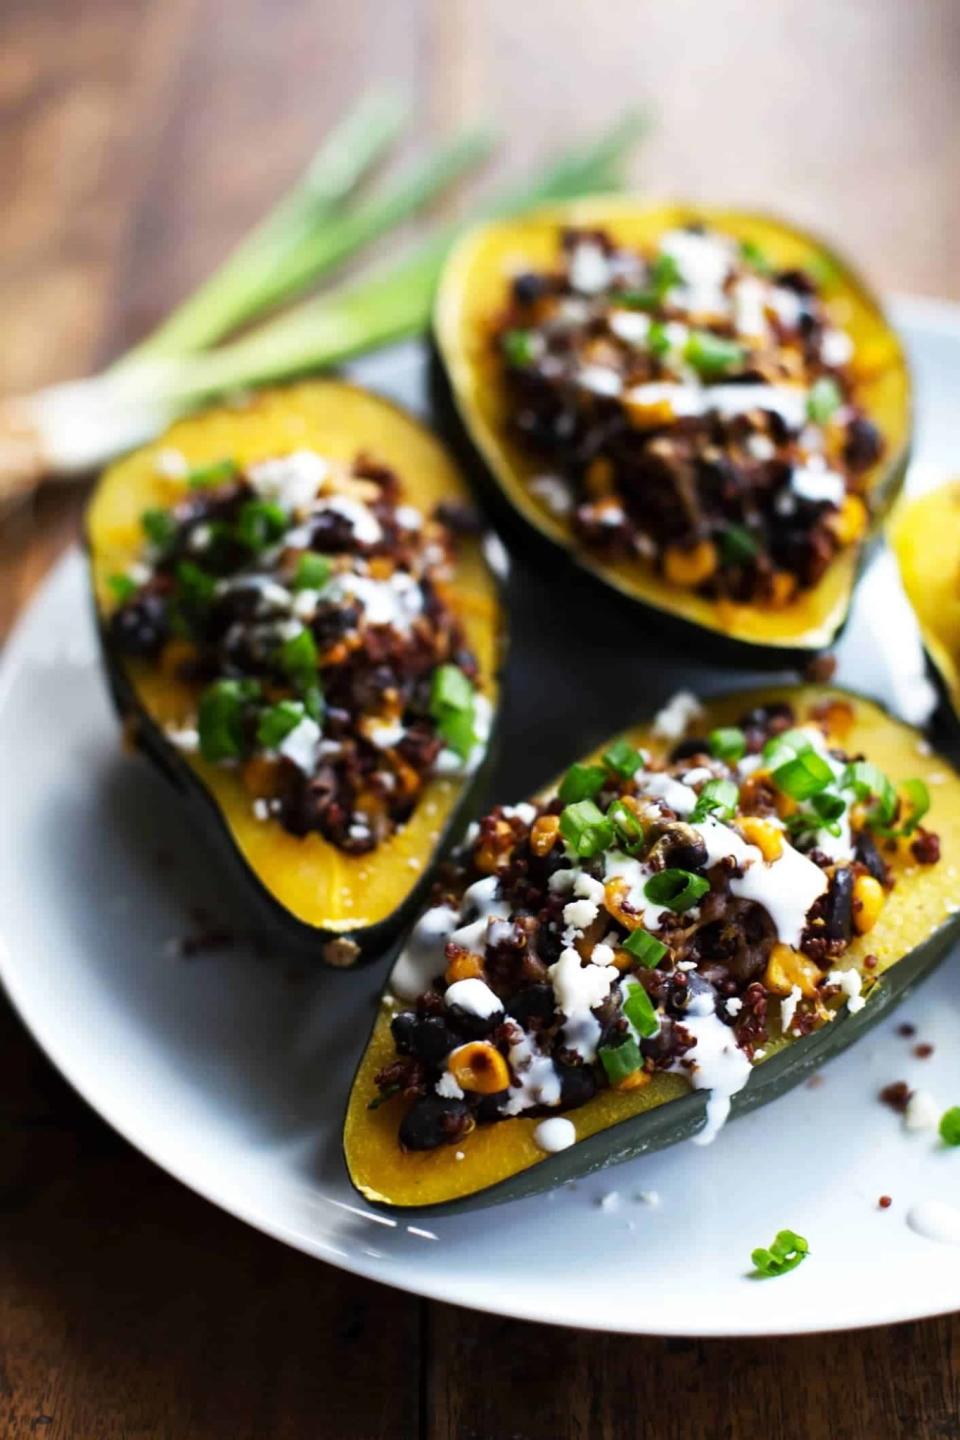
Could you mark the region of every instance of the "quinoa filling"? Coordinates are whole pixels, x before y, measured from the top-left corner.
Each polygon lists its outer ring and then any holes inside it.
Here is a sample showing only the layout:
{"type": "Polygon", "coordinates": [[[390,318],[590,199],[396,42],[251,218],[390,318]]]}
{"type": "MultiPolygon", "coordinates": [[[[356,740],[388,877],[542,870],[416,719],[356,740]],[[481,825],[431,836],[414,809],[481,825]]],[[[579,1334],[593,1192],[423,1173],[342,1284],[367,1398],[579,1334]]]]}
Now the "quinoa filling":
{"type": "Polygon", "coordinates": [[[349,465],[332,462],[312,451],[300,451],[240,468],[229,459],[189,473],[181,456],[165,457],[187,481],[186,496],[170,508],[149,510],[141,517],[146,541],[140,562],[109,582],[119,601],[109,620],[111,642],[120,653],[158,667],[196,691],[196,713],[167,732],[172,744],[239,771],[258,820],[275,820],[294,835],[316,832],[346,853],[370,852],[409,818],[432,775],[467,775],[482,760],[490,727],[490,703],[478,688],[478,666],[451,603],[456,526],[467,528],[471,517],[456,511],[426,516],[405,501],[398,475],[362,455],[349,465]]]}
{"type": "MultiPolygon", "coordinates": [[[[596,762],[572,765],[553,796],[535,803],[496,807],[469,833],[395,967],[390,990],[402,1006],[390,1022],[397,1056],[375,1077],[381,1099],[400,1094],[408,1103],[399,1125],[399,1145],[417,1151],[457,1143],[476,1126],[526,1114],[549,1116],[584,1104],[605,1086],[625,1091],[648,1085],[657,1070],[677,1071],[709,1094],[704,1141],[713,1137],[768,1043],[808,1034],[831,1020],[842,1003],[858,1011],[870,984],[871,958],[844,966],[845,951],[875,924],[895,882],[893,861],[930,865],[939,861],[939,839],[922,825],[930,797],[921,780],[894,783],[869,761],[827,743],[855,719],[849,703],[833,699],[800,719],[786,703],[753,710],[732,727],[698,733],[692,697],[679,697],[660,718],[663,733],[691,730],[661,761],[619,739],[596,762]]],[[[553,1130],[541,1148],[558,1148],[553,1130]]]]}
{"type": "Polygon", "coordinates": [[[515,438],[546,468],[527,483],[539,502],[568,519],[578,542],[601,555],[645,561],[668,581],[715,599],[780,606],[819,582],[834,556],[863,537],[870,516],[865,481],[883,451],[881,434],[858,405],[851,338],[833,322],[815,277],[807,270],[776,270],[757,247],[700,226],[665,233],[653,254],[619,248],[605,231],[564,231],[553,270],[518,274],[492,338],[515,438]]]}

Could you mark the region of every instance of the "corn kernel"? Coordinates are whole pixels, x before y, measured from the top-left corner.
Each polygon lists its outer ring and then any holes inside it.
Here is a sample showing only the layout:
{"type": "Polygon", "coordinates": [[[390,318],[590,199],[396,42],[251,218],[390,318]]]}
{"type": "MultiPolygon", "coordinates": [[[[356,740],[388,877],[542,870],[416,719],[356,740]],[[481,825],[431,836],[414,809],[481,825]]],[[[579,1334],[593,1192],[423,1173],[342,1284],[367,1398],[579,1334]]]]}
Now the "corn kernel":
{"type": "Polygon", "coordinates": [[[463,979],[483,978],[483,959],[477,954],[470,952],[466,952],[455,957],[446,967],[444,978],[447,984],[451,985],[463,979]]]}
{"type": "Polygon", "coordinates": [[[507,821],[498,821],[493,831],[484,835],[484,843],[479,846],[474,855],[474,864],[484,874],[491,874],[508,862],[513,843],[513,832],[507,821]]]}
{"type": "Polygon", "coordinates": [[[879,881],[870,875],[861,875],[856,878],[853,889],[853,924],[858,933],[863,934],[874,928],[885,903],[885,893],[879,881]]]}
{"type": "Polygon", "coordinates": [[[629,889],[627,882],[620,877],[609,880],[605,885],[604,898],[604,906],[611,915],[631,930],[641,927],[641,917],[624,907],[624,902],[629,889]]]}
{"type": "Polygon", "coordinates": [[[606,457],[598,456],[588,466],[585,477],[586,489],[589,496],[595,500],[611,493],[613,488],[614,468],[612,462],[606,457]]]}
{"type": "Polygon", "coordinates": [[[160,669],[165,678],[175,680],[180,678],[181,667],[196,659],[198,653],[196,647],[186,640],[174,638],[164,646],[160,663],[160,669]]]}
{"type": "Polygon", "coordinates": [[[797,589],[797,582],[795,577],[787,571],[778,570],[773,573],[770,582],[770,591],[769,604],[774,608],[779,608],[787,605],[794,599],[797,589]]]}
{"type": "Polygon", "coordinates": [[[545,856],[553,849],[559,834],[559,816],[553,815],[545,815],[540,817],[535,821],[530,834],[530,846],[533,853],[539,857],[545,856]]]}
{"type": "Polygon", "coordinates": [[[650,429],[671,424],[676,417],[673,406],[669,399],[661,399],[653,402],[647,401],[639,401],[631,396],[631,392],[627,391],[622,398],[623,408],[631,425],[640,429],[650,429]]]}
{"type": "Polygon", "coordinates": [[[254,755],[244,765],[242,771],[243,784],[248,793],[255,798],[267,798],[277,794],[279,767],[275,761],[262,755],[254,755]]]}
{"type": "Polygon", "coordinates": [[[505,1059],[493,1045],[482,1041],[474,1041],[458,1047],[448,1056],[447,1067],[463,1090],[481,1094],[495,1094],[509,1087],[510,1080],[509,1070],[505,1059]]]}
{"type": "Polygon", "coordinates": [[[847,494],[844,499],[839,511],[830,520],[830,525],[835,537],[841,546],[849,545],[860,539],[866,530],[869,516],[865,505],[861,498],[853,494],[847,494]]]}
{"type": "Polygon", "coordinates": [[[796,984],[805,998],[815,997],[820,977],[820,970],[814,962],[787,945],[779,943],[774,946],[768,961],[764,976],[764,988],[771,992],[783,996],[788,996],[796,984]]]}
{"type": "Polygon", "coordinates": [[[690,548],[673,545],[667,547],[664,553],[664,572],[668,580],[675,585],[688,587],[698,585],[712,576],[717,569],[717,553],[712,541],[704,540],[690,548]]]}
{"type": "Polygon", "coordinates": [[[770,862],[777,860],[783,852],[783,837],[781,829],[770,820],[749,816],[739,821],[739,828],[743,837],[748,843],[756,846],[761,852],[765,861],[770,862]]]}

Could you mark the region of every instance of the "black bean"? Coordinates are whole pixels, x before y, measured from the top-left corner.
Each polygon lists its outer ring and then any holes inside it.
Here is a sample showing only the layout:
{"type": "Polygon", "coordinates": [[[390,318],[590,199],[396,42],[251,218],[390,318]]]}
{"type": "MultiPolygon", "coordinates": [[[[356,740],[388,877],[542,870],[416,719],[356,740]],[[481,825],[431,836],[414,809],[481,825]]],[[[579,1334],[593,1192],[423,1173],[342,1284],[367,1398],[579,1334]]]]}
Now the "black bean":
{"type": "Polygon", "coordinates": [[[487,1018],[462,1009],[455,1005],[450,1005],[447,1011],[449,1021],[458,1033],[472,1039],[487,1038],[503,1021],[503,1013],[500,1009],[487,1018]]]}
{"type": "Polygon", "coordinates": [[[670,752],[670,761],[678,761],[684,759],[689,759],[695,756],[709,756],[710,752],[709,745],[706,739],[699,737],[691,737],[678,743],[670,752]]]}
{"type": "Polygon", "coordinates": [[[507,1013],[511,1016],[525,1029],[529,1029],[532,1021],[536,1020],[546,1024],[552,1020],[555,1009],[555,1000],[553,988],[548,984],[535,984],[522,989],[513,996],[507,1007],[507,1013]]]}
{"type": "Polygon", "coordinates": [[[858,471],[866,470],[878,460],[883,448],[882,436],[876,426],[865,417],[855,417],[848,426],[844,450],[844,459],[851,469],[858,471]]]}
{"type": "Polygon", "coordinates": [[[399,1128],[399,1140],[402,1147],[408,1150],[430,1150],[444,1144],[453,1143],[464,1137],[474,1126],[474,1120],[469,1108],[463,1100],[432,1095],[428,1095],[416,1100],[404,1117],[399,1128]]]}
{"type": "Polygon", "coordinates": [[[854,849],[855,857],[879,883],[885,886],[889,880],[889,872],[886,864],[879,852],[872,836],[867,830],[861,830],[856,837],[854,849]]]}
{"type": "Polygon", "coordinates": [[[583,1065],[568,1065],[557,1062],[556,1067],[560,1077],[561,1087],[560,1106],[567,1108],[582,1105],[592,1098],[596,1091],[596,1080],[592,1069],[583,1065]]]}
{"type": "Polygon", "coordinates": [[[160,595],[144,594],[119,608],[111,618],[109,627],[112,641],[122,653],[146,658],[156,656],[163,647],[169,632],[166,602],[160,595]]]}
{"type": "Polygon", "coordinates": [[[674,867],[693,871],[703,866],[707,859],[707,848],[704,839],[693,827],[681,822],[666,824],[655,839],[647,857],[648,862],[654,870],[659,870],[674,867]]]}
{"type": "Polygon", "coordinates": [[[394,1017],[390,1026],[398,1052],[404,1055],[413,1055],[431,1065],[439,1065],[457,1044],[457,1039],[442,1017],[436,1016],[420,1017],[410,1012],[404,1012],[394,1017]]]}
{"type": "Polygon", "coordinates": [[[827,937],[832,940],[849,941],[853,932],[853,891],[854,877],[850,867],[837,868],[831,883],[825,901],[823,915],[827,937]]]}

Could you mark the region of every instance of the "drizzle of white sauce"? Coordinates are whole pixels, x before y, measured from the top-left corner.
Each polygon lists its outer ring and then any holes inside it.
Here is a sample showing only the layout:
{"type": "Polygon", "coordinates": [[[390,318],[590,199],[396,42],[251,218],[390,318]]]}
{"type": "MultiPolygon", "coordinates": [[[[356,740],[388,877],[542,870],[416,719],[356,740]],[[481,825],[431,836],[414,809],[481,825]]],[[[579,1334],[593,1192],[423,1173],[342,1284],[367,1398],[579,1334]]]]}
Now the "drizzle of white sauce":
{"type": "Polygon", "coordinates": [[[577,374],[577,383],[581,388],[598,395],[612,398],[620,395],[623,389],[622,380],[618,372],[609,367],[596,364],[588,364],[581,367],[577,374]]]}
{"type": "Polygon", "coordinates": [[[418,997],[444,968],[443,946],[459,920],[458,912],[448,906],[437,906],[426,911],[415,925],[391,972],[390,989],[402,999],[412,1000],[418,997]]]}
{"type": "Polygon", "coordinates": [[[498,996],[481,979],[472,977],[455,982],[446,989],[444,996],[445,1003],[449,1008],[454,1006],[479,1019],[489,1019],[503,1011],[503,1006],[498,996]]]}
{"type": "Polygon", "coordinates": [[[551,1057],[541,1054],[534,1041],[517,1027],[515,1033],[519,1036],[509,1047],[508,1060],[514,1079],[502,1108],[502,1113],[506,1115],[516,1115],[536,1106],[556,1106],[561,1100],[561,1085],[560,1076],[551,1057]]]}
{"type": "Polygon", "coordinates": [[[645,885],[654,872],[651,868],[622,852],[611,850],[604,854],[604,871],[606,879],[622,879],[626,885],[626,901],[641,916],[644,927],[651,932],[660,928],[664,914],[668,913],[668,908],[651,902],[645,895],[645,885]]]}
{"type": "Polygon", "coordinates": [[[682,1025],[695,1039],[695,1046],[683,1059],[694,1062],[692,1073],[678,1058],[669,1068],[688,1076],[695,1090],[710,1090],[706,1110],[706,1126],[693,1137],[694,1144],[705,1145],[711,1143],[729,1116],[732,1097],[746,1085],[751,1072],[751,1063],[737,1043],[733,1030],[721,1021],[714,1011],[712,996],[706,994],[694,997],[683,1018],[682,1025]]]}
{"type": "Polygon", "coordinates": [[[316,507],[318,513],[333,512],[348,520],[358,543],[372,545],[378,543],[383,537],[382,527],[366,505],[350,496],[335,495],[322,500],[316,507]]]}
{"type": "Polygon", "coordinates": [[[534,1143],[547,1154],[557,1153],[570,1147],[576,1142],[576,1131],[572,1122],[564,1117],[550,1117],[537,1125],[533,1133],[534,1143]]]}
{"type": "Polygon", "coordinates": [[[936,1200],[928,1200],[913,1205],[909,1210],[906,1217],[907,1224],[917,1234],[932,1241],[945,1244],[960,1245],[960,1209],[948,1203],[936,1200]]]}
{"type": "Polygon", "coordinates": [[[797,496],[812,503],[825,503],[838,507],[842,504],[846,491],[845,483],[841,475],[829,469],[821,457],[813,457],[804,465],[796,467],[792,470],[790,484],[792,492],[797,496]]]}
{"type": "Polygon", "coordinates": [[[642,346],[648,337],[650,326],[650,316],[638,311],[616,309],[611,312],[608,318],[608,326],[612,333],[631,346],[642,346]]]}
{"type": "Polygon", "coordinates": [[[737,897],[754,901],[766,909],[782,942],[798,948],[809,909],[827,888],[828,880],[824,871],[784,840],[780,857],[770,863],[757,859],[745,867],[743,876],[730,878],[730,891],[737,897]]]}
{"type": "Polygon", "coordinates": [[[610,264],[604,248],[592,241],[585,240],[577,244],[571,257],[569,268],[569,279],[571,287],[580,294],[591,296],[599,293],[609,285],[611,277],[610,264]]]}
{"type": "Polygon", "coordinates": [[[682,690],[675,693],[653,718],[652,731],[654,736],[671,741],[676,741],[682,738],[690,724],[704,714],[703,707],[697,697],[690,691],[682,690]]]}
{"type": "Polygon", "coordinates": [[[724,314],[729,308],[723,285],[730,272],[733,256],[732,247],[726,238],[715,234],[704,234],[687,230],[674,230],[663,234],[659,244],[660,253],[669,255],[675,260],[682,279],[682,285],[670,289],[669,299],[695,313],[724,314]]]}
{"type": "Polygon", "coordinates": [[[389,625],[404,633],[409,633],[413,623],[423,611],[423,594],[419,583],[407,572],[397,571],[387,579],[379,580],[349,572],[336,576],[327,589],[327,596],[335,603],[350,599],[358,601],[363,608],[366,622],[371,625],[389,625]]]}

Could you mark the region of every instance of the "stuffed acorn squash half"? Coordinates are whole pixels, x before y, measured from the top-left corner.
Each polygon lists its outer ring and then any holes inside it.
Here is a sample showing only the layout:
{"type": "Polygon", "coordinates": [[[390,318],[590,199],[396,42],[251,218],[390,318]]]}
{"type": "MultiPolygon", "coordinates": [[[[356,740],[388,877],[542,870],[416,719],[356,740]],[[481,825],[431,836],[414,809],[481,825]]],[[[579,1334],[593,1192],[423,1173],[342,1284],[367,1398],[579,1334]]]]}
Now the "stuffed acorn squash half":
{"type": "Polygon", "coordinates": [[[470,792],[490,744],[502,631],[496,589],[457,469],[433,437],[393,405],[342,382],[318,382],[257,394],[249,402],[184,420],[159,441],[114,465],[100,480],[88,514],[88,537],[103,653],[116,701],[137,742],[181,789],[198,821],[224,838],[243,869],[260,926],[339,965],[381,945],[398,923],[470,792]]]}
{"type": "Polygon", "coordinates": [[[898,561],[903,584],[916,615],[927,654],[941,682],[955,718],[960,722],[960,482],[954,481],[918,497],[902,502],[894,514],[890,528],[890,540],[898,561]]]}
{"type": "Polygon", "coordinates": [[[906,726],[852,693],[796,688],[751,693],[700,705],[681,695],[657,718],[583,760],[532,803],[497,807],[469,832],[396,964],[347,1108],[344,1153],[353,1183],[369,1201],[397,1207],[498,1201],[524,1196],[686,1137],[710,1141],[727,1118],[778,1096],[857,1038],[941,958],[958,931],[955,867],[960,847],[960,779],[906,726]]]}
{"type": "Polygon", "coordinates": [[[775,220],[738,213],[604,198],[476,228],[456,246],[441,278],[435,316],[436,339],[461,420],[506,498],[523,517],[606,582],[655,611],[710,633],[773,659],[830,646],[844,622],[866,540],[902,484],[910,439],[910,388],[903,352],[874,298],[852,271],[814,239],[775,220]]]}

